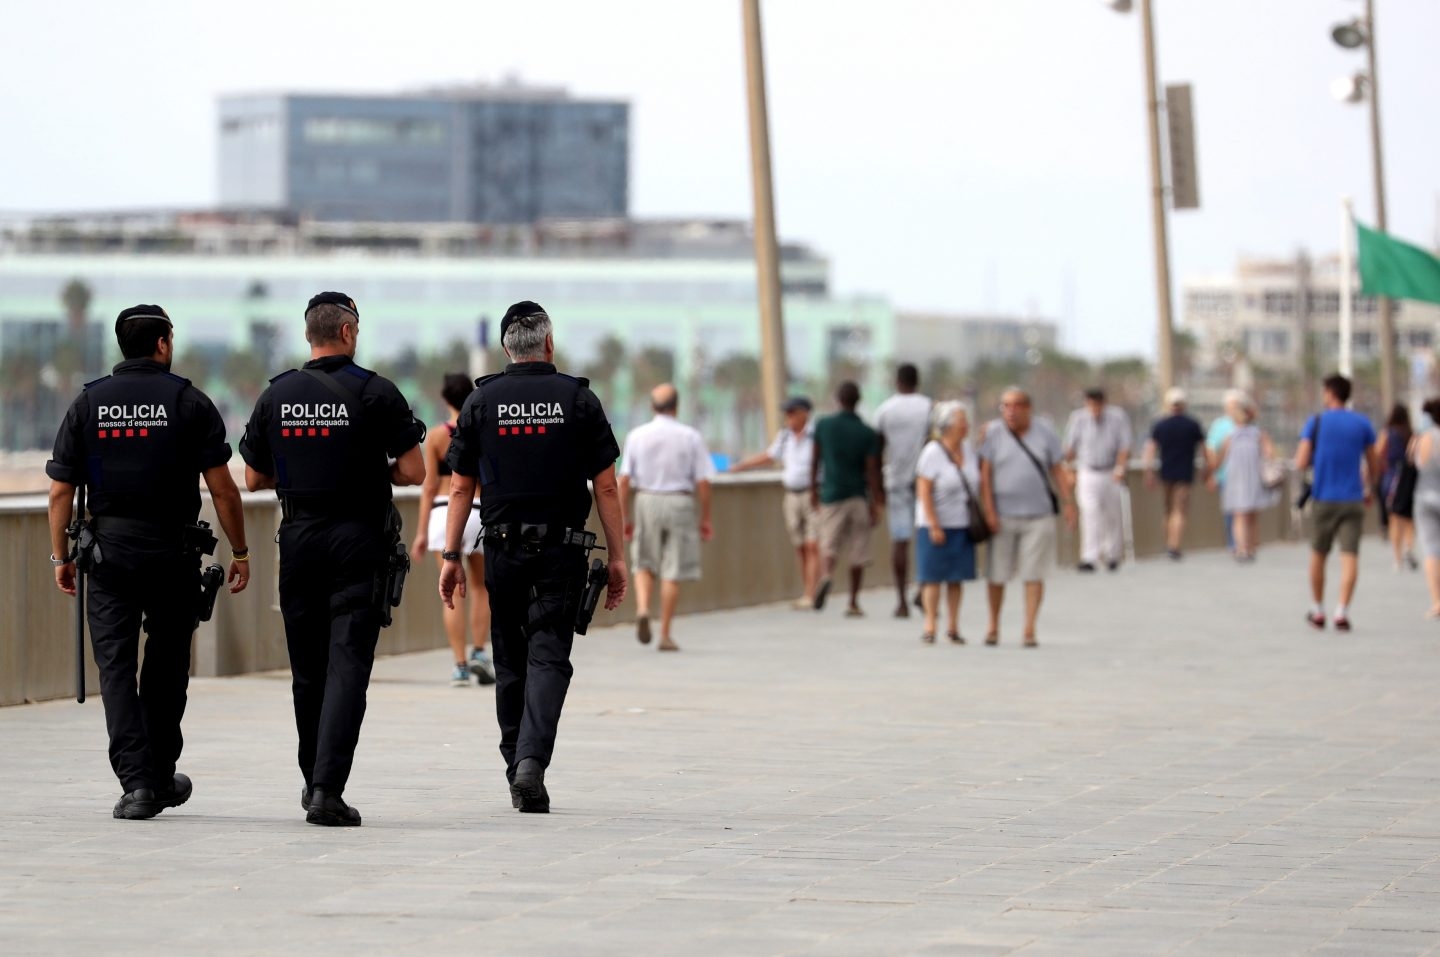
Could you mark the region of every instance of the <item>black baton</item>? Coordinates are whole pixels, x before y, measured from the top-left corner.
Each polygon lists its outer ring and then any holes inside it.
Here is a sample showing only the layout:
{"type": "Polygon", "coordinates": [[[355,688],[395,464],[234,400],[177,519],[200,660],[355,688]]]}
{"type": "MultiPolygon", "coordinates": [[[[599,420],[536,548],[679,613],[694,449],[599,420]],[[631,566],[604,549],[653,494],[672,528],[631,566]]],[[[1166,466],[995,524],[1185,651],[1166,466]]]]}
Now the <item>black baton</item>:
{"type": "Polygon", "coordinates": [[[86,486],[82,483],[77,486],[75,512],[69,532],[76,544],[68,558],[75,562],[76,610],[75,635],[76,647],[76,664],[75,679],[77,703],[84,703],[86,698],[85,630],[86,618],[85,604],[86,600],[84,563],[79,560],[79,551],[78,542],[83,524],[86,504],[86,486]]]}

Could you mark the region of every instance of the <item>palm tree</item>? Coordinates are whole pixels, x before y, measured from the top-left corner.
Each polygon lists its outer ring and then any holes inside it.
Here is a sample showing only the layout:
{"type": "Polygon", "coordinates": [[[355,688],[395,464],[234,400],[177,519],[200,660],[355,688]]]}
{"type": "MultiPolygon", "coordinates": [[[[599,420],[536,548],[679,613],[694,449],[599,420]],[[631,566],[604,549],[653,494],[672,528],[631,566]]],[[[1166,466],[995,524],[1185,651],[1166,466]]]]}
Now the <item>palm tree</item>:
{"type": "Polygon", "coordinates": [[[596,359],[584,368],[583,375],[590,380],[597,392],[603,393],[603,398],[612,399],[616,377],[625,364],[627,351],[625,343],[615,335],[607,335],[599,344],[596,359]]]}

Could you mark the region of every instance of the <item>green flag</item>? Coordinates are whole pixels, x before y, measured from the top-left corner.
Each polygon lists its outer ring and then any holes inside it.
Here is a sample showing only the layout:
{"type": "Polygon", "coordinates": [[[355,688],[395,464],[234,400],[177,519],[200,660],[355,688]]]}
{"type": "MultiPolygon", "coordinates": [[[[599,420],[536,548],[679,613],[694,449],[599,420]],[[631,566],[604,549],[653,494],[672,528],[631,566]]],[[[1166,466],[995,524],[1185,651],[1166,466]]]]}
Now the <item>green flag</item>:
{"type": "Polygon", "coordinates": [[[1356,223],[1358,235],[1359,267],[1363,294],[1423,301],[1440,304],[1440,259],[1422,249],[1356,223]]]}

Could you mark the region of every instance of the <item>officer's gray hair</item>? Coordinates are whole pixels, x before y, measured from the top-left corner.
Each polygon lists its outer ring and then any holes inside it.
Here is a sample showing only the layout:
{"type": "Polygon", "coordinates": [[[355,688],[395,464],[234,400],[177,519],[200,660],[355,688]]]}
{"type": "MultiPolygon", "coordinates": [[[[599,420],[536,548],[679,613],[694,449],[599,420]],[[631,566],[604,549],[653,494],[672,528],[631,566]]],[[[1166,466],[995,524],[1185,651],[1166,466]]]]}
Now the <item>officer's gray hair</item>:
{"type": "Polygon", "coordinates": [[[553,327],[549,316],[544,313],[536,313],[529,316],[519,317],[513,320],[503,336],[502,346],[513,361],[541,361],[545,359],[545,342],[553,333],[553,327]]]}
{"type": "Polygon", "coordinates": [[[320,303],[305,313],[306,329],[306,339],[311,345],[320,346],[341,341],[343,326],[348,323],[359,325],[355,314],[334,303],[320,303]]]}

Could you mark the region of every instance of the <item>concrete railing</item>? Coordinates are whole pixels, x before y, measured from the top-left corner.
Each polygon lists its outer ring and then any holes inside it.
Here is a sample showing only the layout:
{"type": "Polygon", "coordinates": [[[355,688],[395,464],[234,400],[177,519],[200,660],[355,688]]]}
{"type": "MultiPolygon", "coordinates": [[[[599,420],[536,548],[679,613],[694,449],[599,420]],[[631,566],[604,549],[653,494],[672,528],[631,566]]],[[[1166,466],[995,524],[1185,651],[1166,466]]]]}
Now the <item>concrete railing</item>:
{"type": "MultiPolygon", "coordinates": [[[[0,498],[0,554],[4,558],[0,595],[6,613],[0,620],[0,705],[64,697],[73,693],[73,602],[55,589],[52,570],[45,558],[50,550],[45,498],[39,495],[0,498]]],[[[713,505],[714,541],[705,547],[705,578],[684,588],[681,613],[719,610],[790,600],[802,591],[793,555],[781,518],[781,487],[773,475],[722,476],[716,483],[713,505]]],[[[278,608],[278,550],[274,540],[281,514],[272,493],[244,495],[248,538],[253,556],[251,586],[237,597],[221,592],[213,620],[200,626],[195,639],[193,672],[202,676],[223,676],[288,667],[282,620],[278,608]]],[[[437,567],[429,555],[414,568],[393,626],[382,632],[379,654],[393,654],[445,647],[437,590],[437,567]]],[[[1164,552],[1161,492],[1146,488],[1137,471],[1130,480],[1132,540],[1137,558],[1164,552]]],[[[1192,496],[1189,548],[1222,546],[1223,532],[1215,494],[1198,487],[1192,496]]],[[[1261,532],[1265,541],[1286,538],[1293,532],[1288,497],[1262,517],[1261,532]]],[[[872,586],[891,584],[889,545],[882,525],[875,533],[874,561],[865,581],[872,586]]],[[[419,496],[407,489],[396,496],[408,530],[414,530],[419,496]]],[[[599,628],[633,619],[633,602],[628,601],[616,613],[599,612],[593,627],[599,628]]],[[[1077,546],[1074,533],[1062,532],[1059,548],[1062,563],[1073,562],[1077,546]]],[[[207,497],[202,516],[219,528],[207,497]]],[[[99,693],[92,661],[88,687],[99,693]]]]}

